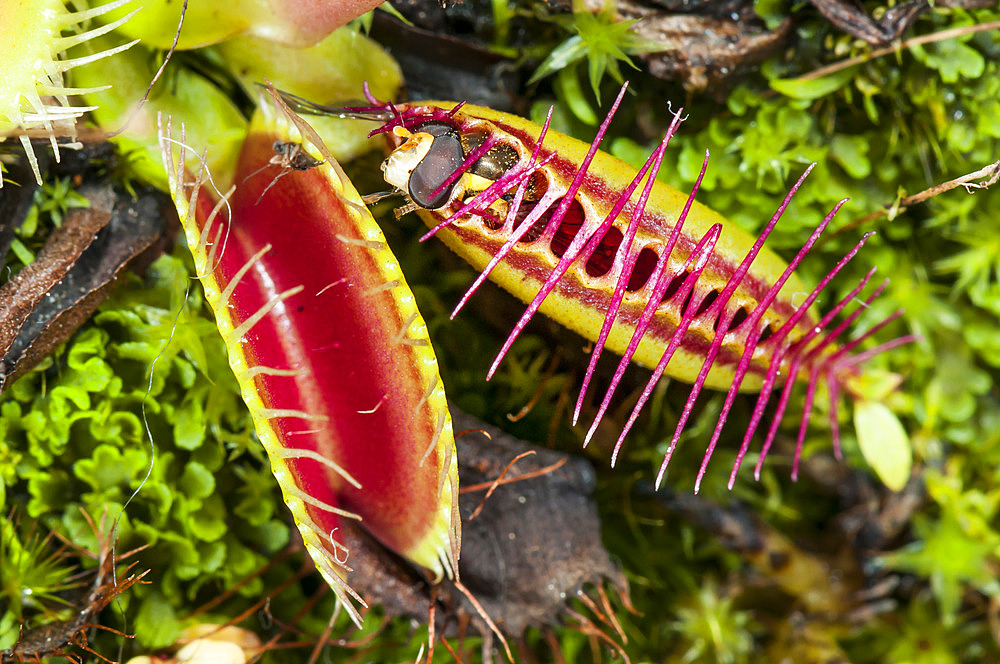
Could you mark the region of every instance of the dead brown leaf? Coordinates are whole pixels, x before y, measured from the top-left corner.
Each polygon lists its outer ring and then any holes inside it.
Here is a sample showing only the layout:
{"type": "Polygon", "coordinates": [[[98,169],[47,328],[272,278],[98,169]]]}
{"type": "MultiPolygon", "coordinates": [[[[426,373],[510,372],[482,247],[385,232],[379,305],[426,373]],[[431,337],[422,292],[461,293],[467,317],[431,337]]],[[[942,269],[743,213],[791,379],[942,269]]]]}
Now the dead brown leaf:
{"type": "Polygon", "coordinates": [[[106,297],[123,269],[134,263],[163,236],[175,217],[169,199],[153,188],[139,188],[135,199],[125,192],[106,184],[85,186],[80,192],[91,202],[91,207],[74,209],[68,214],[62,226],[53,231],[33,263],[25,267],[0,289],[0,391],[39,362],[83,324],[106,297]]]}

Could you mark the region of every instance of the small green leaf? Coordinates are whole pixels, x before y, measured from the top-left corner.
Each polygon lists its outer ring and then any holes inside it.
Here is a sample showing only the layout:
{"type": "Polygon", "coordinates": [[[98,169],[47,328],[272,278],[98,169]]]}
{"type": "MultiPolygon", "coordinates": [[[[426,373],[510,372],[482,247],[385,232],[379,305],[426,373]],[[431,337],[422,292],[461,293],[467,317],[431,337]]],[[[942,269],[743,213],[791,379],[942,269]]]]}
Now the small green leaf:
{"type": "Polygon", "coordinates": [[[159,592],[153,591],[142,604],[136,620],[136,632],[144,637],[144,645],[150,648],[163,648],[173,644],[180,632],[180,626],[170,602],[159,592]]]}
{"type": "Polygon", "coordinates": [[[184,405],[177,410],[174,426],[174,436],[177,446],[186,450],[194,450],[202,444],[205,438],[206,421],[203,408],[198,398],[195,394],[195,398],[187,399],[184,405]]]}
{"type": "Polygon", "coordinates": [[[226,533],[227,527],[225,518],[226,514],[226,509],[221,497],[216,494],[208,497],[197,510],[190,513],[187,518],[187,525],[192,535],[201,540],[209,542],[216,541],[226,533]]]}
{"type": "Polygon", "coordinates": [[[781,0],[754,0],[753,4],[755,13],[763,20],[769,30],[773,30],[778,27],[787,16],[787,10],[784,4],[781,0]]]}
{"type": "Polygon", "coordinates": [[[66,496],[71,494],[72,482],[67,473],[60,470],[52,470],[47,472],[36,471],[28,478],[28,487],[31,497],[27,504],[27,511],[30,517],[36,518],[47,513],[66,496]]]}
{"type": "Polygon", "coordinates": [[[11,239],[10,250],[18,261],[25,265],[31,264],[35,258],[34,254],[17,238],[15,237],[11,239]]]}
{"type": "Polygon", "coordinates": [[[102,444],[95,449],[91,458],[78,460],[73,468],[75,475],[88,484],[96,491],[104,491],[129,486],[132,479],[144,475],[149,463],[147,451],[141,448],[129,448],[121,450],[111,444],[102,444]]]}
{"type": "Polygon", "coordinates": [[[908,435],[896,415],[883,403],[871,401],[863,401],[856,404],[854,410],[855,425],[862,455],[886,486],[895,491],[900,491],[906,484],[909,478],[912,464],[912,450],[908,435]]]}
{"type": "Polygon", "coordinates": [[[197,545],[198,552],[203,570],[207,572],[213,572],[219,569],[225,561],[226,555],[226,547],[224,543],[219,541],[203,542],[197,545]]]}
{"type": "Polygon", "coordinates": [[[938,70],[942,80],[948,83],[954,83],[961,77],[971,80],[975,80],[983,74],[985,67],[985,58],[974,48],[957,40],[945,40],[938,43],[931,44],[927,49],[914,49],[915,56],[929,67],[938,70]]]}
{"type": "Polygon", "coordinates": [[[852,79],[857,67],[849,67],[824,77],[813,79],[794,78],[790,79],[775,79],[770,81],[770,86],[776,91],[786,96],[797,99],[812,100],[831,94],[845,85],[852,79]]]}
{"type": "Polygon", "coordinates": [[[200,463],[193,461],[187,464],[183,473],[177,485],[185,495],[190,498],[202,499],[211,495],[215,488],[215,481],[213,475],[200,463]]]}
{"type": "Polygon", "coordinates": [[[633,68],[638,69],[627,56],[664,49],[662,44],[643,39],[629,30],[638,21],[632,20],[622,21],[616,20],[613,10],[593,14],[580,8],[576,8],[568,20],[558,21],[577,33],[552,50],[530,79],[529,84],[556,72],[565,74],[570,66],[585,58],[588,63],[588,76],[596,99],[600,102],[599,85],[606,72],[620,83],[624,82],[617,63],[623,61],[633,68]]]}
{"type": "Polygon", "coordinates": [[[555,80],[556,87],[560,94],[561,98],[565,100],[573,115],[580,121],[589,125],[597,125],[599,118],[584,96],[575,67],[561,70],[555,80]]]}
{"type": "Polygon", "coordinates": [[[564,69],[586,56],[587,50],[580,35],[574,35],[552,50],[529,80],[529,85],[551,74],[564,69]]]}
{"type": "Polygon", "coordinates": [[[263,551],[274,555],[287,545],[290,538],[290,531],[287,524],[279,519],[272,519],[261,526],[254,529],[254,533],[255,541],[259,542],[263,551]]]}
{"type": "Polygon", "coordinates": [[[976,131],[978,133],[990,136],[994,138],[1000,138],[1000,100],[994,99],[986,101],[977,116],[977,124],[976,131]]]}
{"type": "Polygon", "coordinates": [[[13,647],[18,641],[21,631],[21,625],[17,620],[17,618],[13,611],[7,611],[0,619],[0,649],[7,649],[13,647]]]}
{"type": "Polygon", "coordinates": [[[852,178],[863,179],[871,173],[871,166],[868,156],[869,145],[864,136],[837,135],[832,138],[830,149],[830,155],[852,178]]]}

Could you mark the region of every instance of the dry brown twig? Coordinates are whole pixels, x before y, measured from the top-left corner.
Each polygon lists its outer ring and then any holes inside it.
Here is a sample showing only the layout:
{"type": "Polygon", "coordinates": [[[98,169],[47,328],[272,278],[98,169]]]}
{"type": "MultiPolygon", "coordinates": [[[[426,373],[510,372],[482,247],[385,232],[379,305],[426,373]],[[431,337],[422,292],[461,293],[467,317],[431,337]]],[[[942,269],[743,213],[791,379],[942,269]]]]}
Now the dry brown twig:
{"type": "Polygon", "coordinates": [[[868,53],[852,57],[821,67],[796,79],[802,81],[817,79],[847,68],[870,61],[876,58],[898,52],[909,47],[946,40],[980,32],[1000,29],[1000,20],[980,24],[948,29],[912,38],[881,48],[876,49],[868,53]]]}
{"type": "Polygon", "coordinates": [[[895,202],[880,209],[854,220],[830,234],[829,239],[836,237],[850,230],[867,224],[884,216],[888,216],[890,221],[911,206],[925,201],[938,195],[960,186],[964,187],[967,193],[972,193],[976,189],[985,189],[997,183],[1000,178],[1000,159],[978,170],[948,181],[935,185],[915,194],[901,198],[895,202]]]}

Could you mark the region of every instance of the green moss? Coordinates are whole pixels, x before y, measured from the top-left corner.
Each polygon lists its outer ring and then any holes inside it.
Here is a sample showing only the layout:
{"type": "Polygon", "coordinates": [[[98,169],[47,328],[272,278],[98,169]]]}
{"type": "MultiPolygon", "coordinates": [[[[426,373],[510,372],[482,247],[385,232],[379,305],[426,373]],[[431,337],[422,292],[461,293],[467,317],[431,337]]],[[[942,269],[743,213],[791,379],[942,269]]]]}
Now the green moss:
{"type": "Polygon", "coordinates": [[[78,510],[119,517],[120,549],[151,544],[141,561],[155,583],[130,590],[142,624],[156,628],[137,628],[138,641],[146,647],[167,646],[176,636],[180,624],[162,616],[198,596],[199,588],[228,588],[289,541],[276,486],[261,479],[271,477],[252,438],[252,424],[241,403],[221,342],[198,297],[186,293],[190,280],[183,260],[166,255],[150,267],[144,280],[131,276],[102,307],[92,322],[59,351],[52,362],[26,376],[5,397],[0,424],[5,430],[5,452],[15,463],[5,465],[5,483],[12,494],[30,496],[23,509],[44,528],[53,528],[68,535],[76,543],[96,551],[97,540],[78,510]],[[247,478],[253,484],[258,505],[251,519],[244,519],[222,496],[244,492],[247,478]],[[144,407],[153,443],[147,439],[143,422],[144,407]],[[271,533],[261,546],[258,536],[263,532],[271,533]]]}
{"type": "Polygon", "coordinates": [[[753,639],[750,629],[751,615],[746,611],[736,610],[733,605],[733,597],[720,596],[715,583],[709,579],[700,588],[681,601],[677,611],[677,620],[672,626],[681,644],[679,650],[681,662],[701,663],[736,664],[749,661],[753,648],[753,639]]]}

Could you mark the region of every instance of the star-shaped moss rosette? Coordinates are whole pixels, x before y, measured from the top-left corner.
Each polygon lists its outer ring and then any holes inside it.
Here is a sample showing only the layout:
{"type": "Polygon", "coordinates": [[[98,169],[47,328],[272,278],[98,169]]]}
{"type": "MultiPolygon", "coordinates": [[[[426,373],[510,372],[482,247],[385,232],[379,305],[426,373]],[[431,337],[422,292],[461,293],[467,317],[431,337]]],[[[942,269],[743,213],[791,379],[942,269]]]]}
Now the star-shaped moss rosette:
{"type": "Polygon", "coordinates": [[[288,120],[265,105],[257,111],[235,169],[235,187],[222,197],[212,190],[206,170],[191,175],[183,166],[184,136],[173,134],[169,119],[160,131],[171,190],[206,294],[227,347],[231,365],[289,507],[315,563],[356,620],[361,619],[347,597],[359,599],[340,577],[350,555],[336,537],[343,519],[357,519],[387,547],[440,576],[456,569],[461,531],[456,507],[457,473],[450,416],[425,325],[397,262],[354,188],[324,146],[305,144],[288,120]]]}

